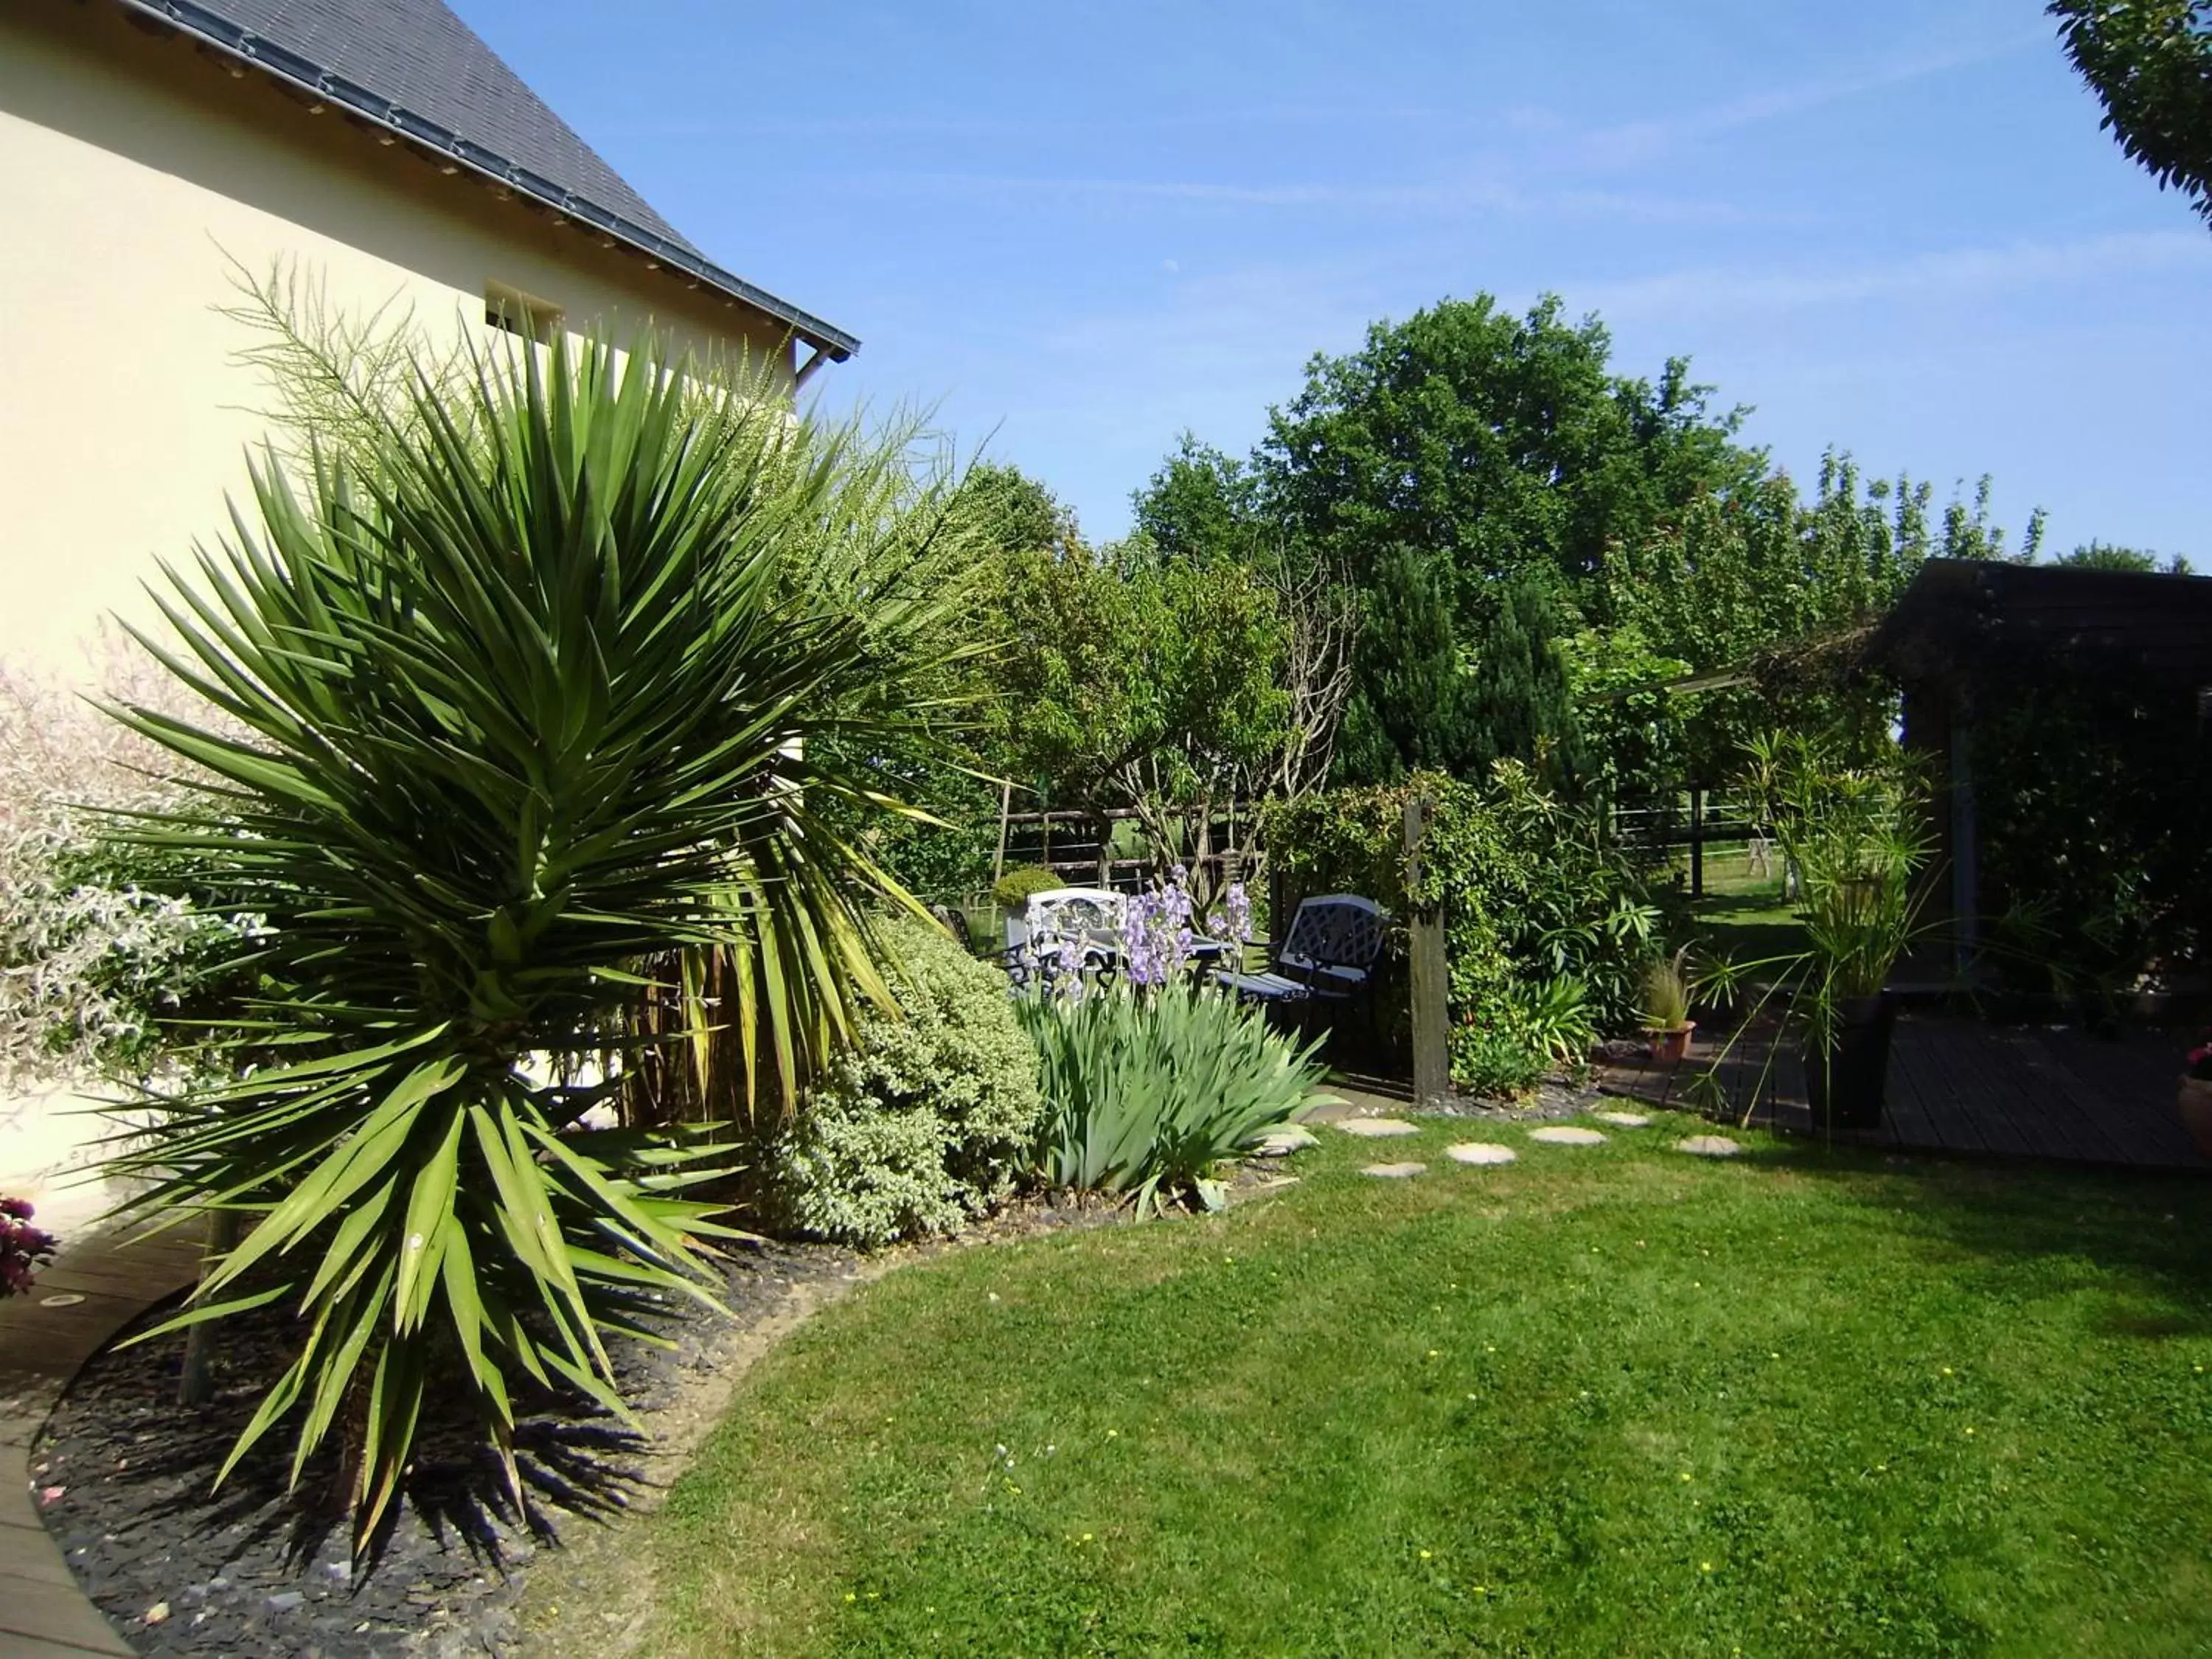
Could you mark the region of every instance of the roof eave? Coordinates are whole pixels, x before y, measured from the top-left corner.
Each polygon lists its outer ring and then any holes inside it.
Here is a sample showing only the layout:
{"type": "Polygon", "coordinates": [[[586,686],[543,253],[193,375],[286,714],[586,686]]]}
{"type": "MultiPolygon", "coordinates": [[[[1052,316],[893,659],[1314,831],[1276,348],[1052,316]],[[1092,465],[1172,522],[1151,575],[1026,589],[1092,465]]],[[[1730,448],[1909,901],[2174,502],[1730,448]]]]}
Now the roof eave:
{"type": "Polygon", "coordinates": [[[117,0],[126,9],[179,29],[215,50],[313,96],[369,120],[453,165],[550,208],[775,320],[830,362],[844,362],[860,349],[858,337],[733,275],[677,243],[511,161],[296,53],[253,33],[187,0],[117,0]]]}

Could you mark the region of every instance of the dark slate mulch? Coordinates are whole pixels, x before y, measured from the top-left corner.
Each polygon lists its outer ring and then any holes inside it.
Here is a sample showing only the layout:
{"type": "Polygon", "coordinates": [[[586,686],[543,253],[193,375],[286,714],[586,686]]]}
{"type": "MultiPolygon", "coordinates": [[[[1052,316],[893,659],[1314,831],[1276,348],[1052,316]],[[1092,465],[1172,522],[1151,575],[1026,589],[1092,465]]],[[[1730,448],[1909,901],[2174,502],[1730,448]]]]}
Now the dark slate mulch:
{"type": "MultiPolygon", "coordinates": [[[[552,1395],[519,1401],[517,1450],[526,1498],[518,1513],[495,1459],[475,1445],[472,1420],[449,1410],[428,1413],[404,1498],[369,1561],[356,1572],[331,1455],[311,1461],[296,1492],[286,1492],[292,1449],[283,1424],[215,1492],[210,1487],[231,1444],[287,1358],[285,1316],[268,1308],[224,1322],[211,1405],[190,1412],[175,1404],[183,1334],[125,1349],[112,1345],[88,1364],[55,1411],[31,1463],[40,1486],[63,1489],[43,1512],[77,1578],[101,1609],[145,1654],[320,1656],[481,1654],[512,1651],[512,1604],[524,1573],[570,1528],[618,1515],[638,1494],[643,1443],[597,1408],[552,1395]]],[[[856,1274],[858,1257],[830,1246],[771,1244],[736,1249],[729,1262],[726,1301],[743,1327],[775,1312],[799,1286],[856,1274]]],[[[613,1353],[626,1396],[642,1414],[675,1401],[731,1328],[720,1321],[671,1315],[672,1351],[629,1341],[613,1353]]],[[[160,1322],[167,1309],[149,1312],[134,1329],[160,1322]]]]}

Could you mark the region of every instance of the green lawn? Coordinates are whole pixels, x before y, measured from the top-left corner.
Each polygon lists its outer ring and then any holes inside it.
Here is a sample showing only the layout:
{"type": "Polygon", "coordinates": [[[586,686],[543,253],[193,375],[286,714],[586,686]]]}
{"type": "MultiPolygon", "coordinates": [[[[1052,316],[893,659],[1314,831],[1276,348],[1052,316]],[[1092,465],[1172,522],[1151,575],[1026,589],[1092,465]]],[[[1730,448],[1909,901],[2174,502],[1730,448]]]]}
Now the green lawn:
{"type": "Polygon", "coordinates": [[[1752,1156],[1713,1164],[1663,1150],[1692,1124],[1674,1118],[1593,1149],[1533,1146],[1514,1127],[1479,1131],[1521,1147],[1517,1165],[1474,1170],[1443,1162],[1443,1127],[1378,1152],[1430,1160],[1427,1176],[1398,1184],[1356,1173],[1379,1149],[1336,1134],[1299,1160],[1300,1186],[1218,1218],[1096,1231],[958,1252],[889,1274],[816,1319],[750,1377],[705,1455],[621,1555],[659,1610],[644,1652],[863,1655],[1338,1655],[2206,1654],[2212,1638],[2212,1192],[2204,1183],[1884,1161],[1746,1137],[1752,1156]]]}
{"type": "MultiPolygon", "coordinates": [[[[1723,848],[1709,849],[1705,874],[1705,894],[1694,906],[1696,956],[1705,960],[1723,957],[1744,964],[1795,953],[1805,949],[1805,933],[1793,905],[1784,898],[1778,853],[1768,874],[1752,874],[1740,849],[1723,848]]],[[[1680,870],[1686,880],[1686,860],[1677,860],[1680,870]]]]}

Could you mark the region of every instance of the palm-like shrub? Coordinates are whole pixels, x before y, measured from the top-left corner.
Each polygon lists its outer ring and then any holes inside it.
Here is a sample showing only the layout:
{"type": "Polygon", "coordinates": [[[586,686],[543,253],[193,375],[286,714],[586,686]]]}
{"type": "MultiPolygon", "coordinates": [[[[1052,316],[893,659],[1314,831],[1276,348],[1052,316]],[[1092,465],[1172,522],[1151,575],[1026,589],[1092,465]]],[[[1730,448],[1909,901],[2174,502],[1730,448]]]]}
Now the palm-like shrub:
{"type": "Polygon", "coordinates": [[[1267,1130],[1289,1121],[1319,1102],[1318,1040],[1303,1050],[1268,1028],[1262,1016],[1218,992],[1177,981],[1146,993],[1102,992],[1079,998],[1033,997],[1017,1005],[1041,1054],[1044,1116],[1033,1160],[1036,1176],[1050,1187],[1129,1195],[1140,1216],[1184,1196],[1218,1208],[1222,1191],[1212,1177],[1215,1164],[1253,1147],[1267,1130]]]}
{"type": "Polygon", "coordinates": [[[295,1470],[343,1421],[361,1540],[391,1501],[433,1380],[468,1393],[504,1453],[518,1377],[574,1388],[620,1413],[602,1332],[631,1328],[641,1296],[697,1288],[711,1208],[684,1195],[703,1170],[684,1138],[579,1127],[636,1060],[640,965],[684,951],[734,964],[720,1021],[769,1032],[787,1081],[877,997],[864,902],[887,887],[867,858],[823,825],[825,804],[870,799],[873,775],[849,758],[925,718],[900,684],[941,602],[939,582],[913,579],[936,514],[907,487],[904,450],[816,428],[657,352],[556,345],[483,359],[362,410],[342,460],[256,468],[256,506],[162,602],[179,641],[146,641],[227,722],[218,729],[139,704],[117,714],[210,781],[138,833],[192,855],[198,878],[229,909],[263,919],[249,964],[261,988],[230,1079],[172,1102],[154,1143],[125,1162],[152,1182],[139,1207],[211,1212],[252,1224],[176,1324],[292,1298],[301,1343],[225,1465],[296,1412],[295,1470]],[[866,610],[839,577],[867,569],[866,610]]]}

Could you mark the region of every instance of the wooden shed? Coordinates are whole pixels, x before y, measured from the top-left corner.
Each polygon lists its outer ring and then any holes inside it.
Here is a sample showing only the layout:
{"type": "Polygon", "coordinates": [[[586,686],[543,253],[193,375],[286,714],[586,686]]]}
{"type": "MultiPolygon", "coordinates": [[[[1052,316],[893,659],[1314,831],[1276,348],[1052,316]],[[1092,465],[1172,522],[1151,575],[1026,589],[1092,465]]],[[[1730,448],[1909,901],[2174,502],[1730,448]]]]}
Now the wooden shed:
{"type": "Polygon", "coordinates": [[[2212,577],[1974,561],[1930,561],[1868,641],[1866,658],[1896,678],[1904,691],[1904,738],[1908,747],[1929,755],[1939,793],[1938,831],[1950,876],[1948,896],[1961,968],[1976,957],[1976,922],[1985,912],[1973,738],[1976,720],[1991,715],[1991,701],[2038,678],[2075,675],[2133,686],[2152,714],[2194,736],[2193,754],[2173,763],[2199,765],[2212,704],[2212,577]]]}

